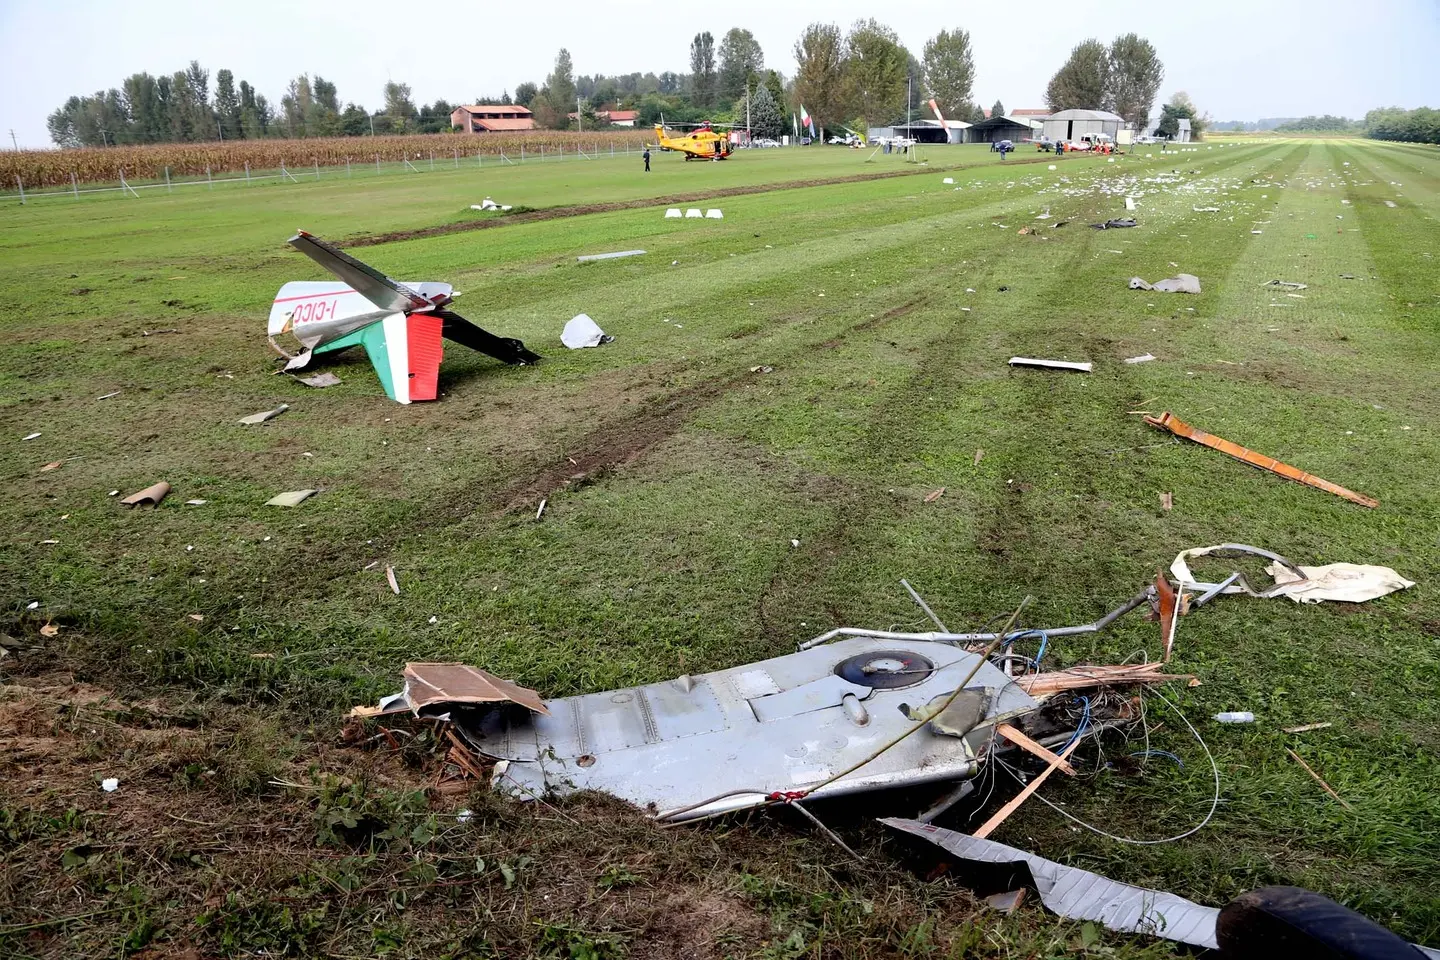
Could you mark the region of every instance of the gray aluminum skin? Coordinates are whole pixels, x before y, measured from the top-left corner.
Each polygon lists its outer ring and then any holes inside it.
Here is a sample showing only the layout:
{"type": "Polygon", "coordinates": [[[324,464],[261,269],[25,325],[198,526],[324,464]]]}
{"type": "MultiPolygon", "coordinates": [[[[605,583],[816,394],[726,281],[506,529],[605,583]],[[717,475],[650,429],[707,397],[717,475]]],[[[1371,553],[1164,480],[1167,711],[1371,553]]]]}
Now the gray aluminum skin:
{"type": "MultiPolygon", "coordinates": [[[[901,706],[920,707],[949,696],[981,657],[946,643],[849,637],[817,648],[725,670],[638,687],[546,701],[549,718],[510,706],[456,714],[457,726],[475,749],[498,760],[494,785],[502,791],[521,798],[588,789],[605,791],[655,813],[678,810],[670,819],[685,820],[762,805],[770,793],[807,790],[868,757],[917,724],[902,713],[901,706]],[[934,664],[934,672],[908,669],[900,657],[880,658],[858,684],[835,674],[837,665],[851,657],[886,653],[918,655],[934,664]],[[911,675],[919,682],[890,689],[869,683],[908,682],[911,675]],[[679,809],[730,794],[687,811],[679,809]]],[[[936,735],[929,724],[861,768],[813,792],[817,799],[880,789],[973,777],[994,723],[1035,710],[1039,704],[992,664],[983,661],[967,688],[992,692],[983,723],[964,738],[936,735]]]]}

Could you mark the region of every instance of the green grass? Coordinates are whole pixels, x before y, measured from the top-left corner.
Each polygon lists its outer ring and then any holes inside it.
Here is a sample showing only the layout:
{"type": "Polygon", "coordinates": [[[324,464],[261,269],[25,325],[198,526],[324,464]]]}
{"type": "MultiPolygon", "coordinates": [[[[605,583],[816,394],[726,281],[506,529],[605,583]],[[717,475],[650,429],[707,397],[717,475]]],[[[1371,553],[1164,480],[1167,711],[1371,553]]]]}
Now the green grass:
{"type": "MultiPolygon", "coordinates": [[[[1028,624],[1084,623],[1130,595],[1184,547],[1234,541],[1258,544],[1310,565],[1344,560],[1393,566],[1418,586],[1357,608],[1225,597],[1181,622],[1175,664],[1204,685],[1174,693],[1220,762],[1224,803],[1207,829],[1176,844],[1132,848],[1077,830],[1042,804],[1030,802],[996,836],[1041,854],[1215,904],[1261,883],[1298,883],[1337,898],[1420,942],[1440,942],[1439,823],[1440,529],[1435,231],[1440,159],[1412,147],[1308,139],[1218,146],[1177,154],[1005,165],[981,148],[934,148],[918,176],[799,188],[794,183],[907,168],[899,159],[844,150],[772,151],[703,166],[658,154],[650,178],[617,159],[182,194],[44,202],[0,208],[0,293],[8,305],[0,351],[0,465],[12,495],[0,503],[7,630],[40,645],[20,658],[20,676],[51,661],[133,698],[197,690],[202,701],[280,712],[303,745],[310,722],[326,737],[344,706],[392,690],[405,660],[464,659],[555,696],[646,682],[777,655],[833,625],[926,628],[896,580],[907,577],[951,626],[982,623],[1032,595],[1028,624]],[[545,355],[538,367],[513,370],[452,346],[441,371],[441,401],[401,408],[385,399],[363,355],[341,359],[339,387],[315,392],[277,375],[262,329],[269,301],[282,281],[322,276],[282,242],[296,226],[339,240],[465,221],[480,198],[544,209],[788,182],[786,187],[716,200],[724,221],[664,220],[661,207],[644,207],[384,244],[358,253],[394,277],[455,282],[462,314],[545,355]],[[1165,437],[1130,411],[1167,409],[1198,426],[1380,499],[1372,511],[1165,437]],[[599,350],[565,352],[558,331],[582,310],[618,339],[599,350]],[[106,495],[163,479],[175,490],[157,512],[126,512],[106,495]],[[1200,297],[1130,292],[1127,279],[1197,274],[1200,297]],[[1094,361],[1089,376],[1008,369],[1013,354],[1094,361]],[[1118,194],[1140,192],[1139,230],[1095,232],[1083,223],[1119,214],[1118,194]],[[1340,809],[1284,752],[1292,745],[1355,809],[1340,809]],[[273,493],[307,486],[324,492],[294,511],[261,506],[273,493]],[[1203,718],[1229,708],[1255,711],[1254,727],[1220,726],[1203,718]],[[646,257],[578,265],[575,255],[639,247],[646,257]],[[282,401],[292,411],[257,428],[234,421],[282,401]],[[1309,283],[1302,300],[1260,285],[1274,278],[1309,283]],[[1334,727],[1290,737],[1279,728],[1321,720],[1334,727]],[[396,567],[403,594],[385,586],[384,565],[396,567]]],[[[704,837],[715,895],[760,913],[780,955],[836,955],[835,925],[877,954],[943,955],[977,930],[994,956],[1081,953],[1079,927],[1041,917],[959,919],[944,890],[904,878],[889,838],[858,820],[847,828],[874,868],[834,880],[834,851],[786,826],[758,826],[737,869],[721,832],[704,837]]],[[[1045,795],[1112,833],[1155,838],[1188,829],[1209,806],[1210,770],[1181,722],[1159,704],[1153,746],[1182,754],[1187,766],[1046,785],[1045,795]]],[[[525,950],[575,953],[602,933],[637,955],[658,943],[654,929],[600,931],[596,909],[528,900],[520,912],[540,925],[525,950]]],[[[1114,662],[1159,645],[1155,626],[1133,616],[1104,634],[1056,643],[1053,663],[1114,662]]],[[[625,830],[601,855],[623,865],[660,840],[625,830]]],[[[387,929],[413,952],[429,941],[391,905],[387,929]]],[[[156,919],[169,937],[194,936],[194,911],[176,907],[156,919]]],[[[4,805],[64,807],[64,792],[22,799],[11,776],[4,805]]],[[[1133,957],[1165,949],[1106,935],[1104,945],[1133,957]]],[[[317,953],[326,939],[294,919],[294,941],[317,953]]]]}

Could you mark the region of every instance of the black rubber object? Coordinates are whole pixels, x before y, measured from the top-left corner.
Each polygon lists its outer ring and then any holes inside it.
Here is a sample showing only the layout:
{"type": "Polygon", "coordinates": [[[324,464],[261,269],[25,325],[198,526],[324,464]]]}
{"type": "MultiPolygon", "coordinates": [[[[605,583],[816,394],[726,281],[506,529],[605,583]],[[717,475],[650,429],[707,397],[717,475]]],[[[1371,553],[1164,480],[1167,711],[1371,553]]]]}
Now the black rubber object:
{"type": "Polygon", "coordinates": [[[853,656],[842,661],[834,669],[835,674],[852,683],[874,689],[896,689],[916,685],[929,678],[934,672],[934,664],[922,655],[902,650],[885,650],[853,656]],[[884,661],[893,661],[900,664],[899,669],[876,669],[875,665],[884,661]]]}
{"type": "Polygon", "coordinates": [[[1242,895],[1221,909],[1217,922],[1216,935],[1222,956],[1228,960],[1285,960],[1292,957],[1307,960],[1420,960],[1425,955],[1394,933],[1367,918],[1319,894],[1296,887],[1269,886],[1242,895]]]}

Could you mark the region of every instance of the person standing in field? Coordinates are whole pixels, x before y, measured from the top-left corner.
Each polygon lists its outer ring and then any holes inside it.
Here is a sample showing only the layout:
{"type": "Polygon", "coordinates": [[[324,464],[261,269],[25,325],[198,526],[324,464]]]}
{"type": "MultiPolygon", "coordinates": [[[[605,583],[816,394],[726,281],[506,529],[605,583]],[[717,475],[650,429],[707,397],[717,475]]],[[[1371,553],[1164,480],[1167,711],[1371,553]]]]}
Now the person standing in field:
{"type": "Polygon", "coordinates": [[[642,155],[644,162],[644,171],[648,173],[650,170],[650,163],[651,157],[649,149],[647,145],[642,155]]]}

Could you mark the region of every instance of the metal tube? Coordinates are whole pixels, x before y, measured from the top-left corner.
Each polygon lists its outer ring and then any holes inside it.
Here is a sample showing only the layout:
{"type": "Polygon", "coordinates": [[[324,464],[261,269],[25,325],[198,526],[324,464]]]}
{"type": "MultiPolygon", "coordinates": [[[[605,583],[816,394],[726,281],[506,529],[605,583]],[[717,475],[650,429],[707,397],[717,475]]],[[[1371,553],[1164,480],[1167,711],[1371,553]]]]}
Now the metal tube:
{"type": "Polygon", "coordinates": [[[906,590],[914,601],[940,630],[940,631],[949,633],[948,629],[928,605],[913,588],[906,579],[901,579],[899,582],[906,590]]]}
{"type": "MultiPolygon", "coordinates": [[[[887,640],[965,644],[993,641],[1002,637],[1001,633],[901,632],[842,627],[832,630],[797,645],[798,650],[803,651],[828,642],[839,637],[862,637],[887,640]]],[[[1043,633],[1051,637],[1077,635],[1098,632],[1124,614],[1146,602],[1151,594],[1149,587],[1095,622],[1081,625],[1044,629],[1043,633]]],[[[1012,638],[1043,632],[1036,629],[1012,630],[1003,636],[1012,638]]]]}

